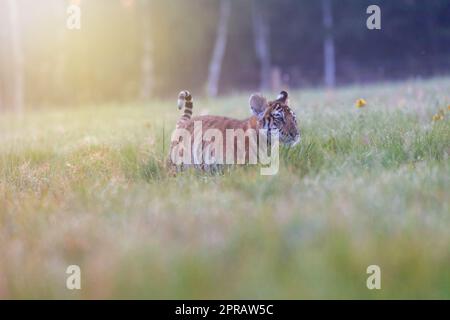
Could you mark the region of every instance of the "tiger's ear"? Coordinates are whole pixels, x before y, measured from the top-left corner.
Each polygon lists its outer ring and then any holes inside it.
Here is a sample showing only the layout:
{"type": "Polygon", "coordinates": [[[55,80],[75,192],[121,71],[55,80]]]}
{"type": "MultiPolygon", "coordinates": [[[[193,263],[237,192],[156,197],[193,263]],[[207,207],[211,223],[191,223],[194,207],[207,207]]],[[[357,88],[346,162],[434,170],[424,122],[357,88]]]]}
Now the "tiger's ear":
{"type": "Polygon", "coordinates": [[[259,118],[262,118],[266,109],[268,106],[267,100],[260,94],[254,94],[250,96],[249,102],[252,113],[259,118]]]}
{"type": "Polygon", "coordinates": [[[279,102],[286,103],[288,100],[288,93],[285,91],[281,91],[279,95],[277,96],[277,100],[275,101],[281,101],[279,102]]]}

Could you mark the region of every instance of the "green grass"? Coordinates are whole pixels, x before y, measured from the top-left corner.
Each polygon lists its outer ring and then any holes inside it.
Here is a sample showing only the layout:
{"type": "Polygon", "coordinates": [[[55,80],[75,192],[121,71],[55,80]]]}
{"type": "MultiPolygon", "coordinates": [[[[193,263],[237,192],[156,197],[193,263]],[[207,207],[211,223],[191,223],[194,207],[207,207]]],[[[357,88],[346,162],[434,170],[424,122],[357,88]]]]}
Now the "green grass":
{"type": "MultiPolygon", "coordinates": [[[[258,167],[239,167],[217,176],[191,173],[169,178],[164,168],[170,134],[179,115],[174,101],[161,101],[148,105],[89,106],[78,109],[52,109],[30,112],[20,119],[10,114],[0,114],[0,298],[292,298],[450,298],[450,110],[446,111],[444,120],[431,122],[432,115],[450,105],[450,79],[444,79],[344,88],[331,92],[312,90],[292,92],[291,102],[297,113],[303,136],[301,144],[292,149],[282,149],[280,172],[275,176],[260,176],[258,167]],[[66,267],[72,264],[80,265],[82,272],[82,291],[66,290],[66,267]],[[368,290],[366,268],[372,264],[380,265],[382,274],[382,290],[368,290]],[[353,106],[357,98],[365,98],[369,104],[360,110],[353,106]]],[[[248,94],[213,100],[196,99],[195,112],[246,118],[248,94]]]]}

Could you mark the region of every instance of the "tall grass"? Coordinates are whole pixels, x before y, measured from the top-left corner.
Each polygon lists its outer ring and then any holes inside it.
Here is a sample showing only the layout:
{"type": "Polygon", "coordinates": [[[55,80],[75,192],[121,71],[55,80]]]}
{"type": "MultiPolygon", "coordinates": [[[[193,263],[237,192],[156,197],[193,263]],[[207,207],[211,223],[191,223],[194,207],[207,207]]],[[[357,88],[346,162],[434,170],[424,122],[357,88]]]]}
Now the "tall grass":
{"type": "MultiPolygon", "coordinates": [[[[29,113],[21,119],[3,113],[0,121],[0,298],[383,298],[450,298],[450,196],[450,110],[443,120],[432,122],[433,114],[450,104],[450,82],[447,78],[375,86],[343,88],[333,92],[314,90],[292,92],[292,104],[297,113],[303,141],[294,148],[282,148],[280,173],[274,176],[261,176],[257,167],[236,167],[220,175],[207,175],[191,171],[171,178],[164,168],[171,131],[179,114],[172,102],[156,102],[149,105],[117,106],[89,106],[75,110],[47,110],[29,113]],[[82,291],[66,290],[66,267],[72,264],[80,265],[82,272],[82,291]],[[382,272],[382,290],[366,289],[366,267],[372,264],[380,265],[382,272]],[[356,109],[353,102],[362,96],[369,102],[364,108],[356,109]]],[[[247,117],[247,95],[238,95],[214,100],[197,99],[194,112],[247,117]]]]}

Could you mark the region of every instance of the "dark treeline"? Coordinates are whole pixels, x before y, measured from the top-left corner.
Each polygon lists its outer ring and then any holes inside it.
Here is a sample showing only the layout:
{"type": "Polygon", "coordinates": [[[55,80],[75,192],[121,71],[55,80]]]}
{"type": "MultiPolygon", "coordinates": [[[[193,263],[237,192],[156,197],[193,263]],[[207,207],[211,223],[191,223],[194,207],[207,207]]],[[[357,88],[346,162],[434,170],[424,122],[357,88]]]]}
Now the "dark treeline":
{"type": "Polygon", "coordinates": [[[291,88],[324,85],[332,86],[350,83],[361,83],[415,77],[426,77],[447,74],[450,70],[450,0],[185,0],[89,0],[75,1],[53,0],[0,0],[0,109],[20,105],[101,103],[115,101],[145,100],[157,97],[175,96],[180,89],[187,88],[199,94],[216,95],[245,90],[291,88]],[[66,27],[68,6],[75,3],[81,7],[81,29],[70,30],[66,27]],[[365,26],[369,16],[366,12],[368,5],[378,5],[381,9],[381,30],[370,30],[365,26]]]}

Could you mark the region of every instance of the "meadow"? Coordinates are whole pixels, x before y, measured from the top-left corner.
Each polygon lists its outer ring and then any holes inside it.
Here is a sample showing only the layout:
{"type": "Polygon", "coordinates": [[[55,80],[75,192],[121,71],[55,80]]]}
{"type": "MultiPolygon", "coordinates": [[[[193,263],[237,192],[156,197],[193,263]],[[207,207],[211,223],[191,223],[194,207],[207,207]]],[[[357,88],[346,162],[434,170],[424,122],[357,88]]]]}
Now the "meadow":
{"type": "MultiPolygon", "coordinates": [[[[290,91],[292,108],[296,111],[302,135],[302,142],[293,148],[281,150],[280,172],[274,176],[261,176],[258,166],[238,167],[217,176],[190,172],[173,177],[167,175],[164,167],[171,133],[180,114],[176,107],[177,90],[172,101],[155,101],[149,104],[92,105],[75,108],[49,108],[30,111],[19,117],[9,113],[0,114],[0,298],[53,298],[74,299],[87,298],[235,299],[386,298],[450,298],[450,78],[438,78],[365,86],[344,87],[333,91],[318,89],[290,91]],[[82,274],[82,290],[66,289],[66,267],[79,264],[82,274]],[[370,264],[381,267],[381,290],[368,290],[366,269],[370,264]],[[362,97],[368,103],[358,109],[354,102],[362,97]]],[[[216,99],[195,98],[194,114],[217,114],[243,118],[249,116],[248,99],[250,92],[216,99]]]]}

